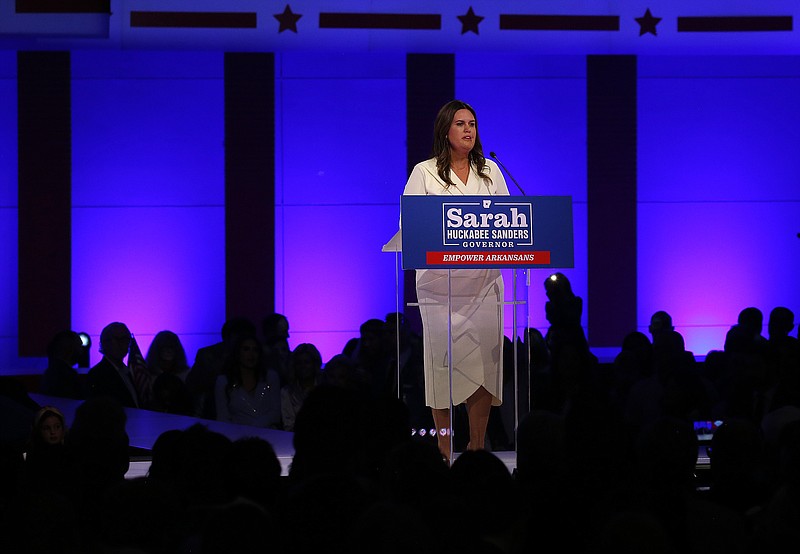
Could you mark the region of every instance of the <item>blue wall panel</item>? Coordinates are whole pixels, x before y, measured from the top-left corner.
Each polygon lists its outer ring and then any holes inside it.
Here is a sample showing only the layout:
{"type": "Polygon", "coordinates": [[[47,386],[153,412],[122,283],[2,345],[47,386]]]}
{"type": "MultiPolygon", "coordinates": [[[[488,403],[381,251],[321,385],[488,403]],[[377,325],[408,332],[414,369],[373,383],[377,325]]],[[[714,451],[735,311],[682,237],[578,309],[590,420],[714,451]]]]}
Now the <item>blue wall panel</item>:
{"type": "Polygon", "coordinates": [[[291,328],[290,344],[295,347],[298,342],[313,342],[320,350],[325,360],[342,350],[347,339],[358,335],[359,326],[368,319],[375,318],[383,319],[386,314],[395,310],[394,255],[381,252],[381,246],[396,232],[399,212],[395,206],[306,206],[286,207],[285,213],[287,224],[285,247],[287,254],[283,265],[285,298],[284,312],[289,317],[291,328]]]}
{"type": "MultiPolygon", "coordinates": [[[[73,208],[73,327],[96,337],[107,323],[118,320],[126,323],[134,334],[144,337],[140,345],[144,350],[154,334],[163,329],[173,330],[180,336],[192,361],[196,347],[219,341],[219,331],[224,321],[224,209],[220,207],[193,208],[167,207],[121,207],[73,208]]],[[[93,358],[99,360],[97,352],[98,341],[94,339],[93,358]]]]}
{"type": "MultiPolygon", "coordinates": [[[[564,270],[576,293],[584,298],[584,324],[588,306],[586,295],[587,285],[586,154],[586,62],[584,56],[534,56],[523,54],[499,56],[485,53],[469,52],[456,55],[456,93],[459,98],[469,103],[476,109],[484,154],[495,151],[498,157],[528,195],[570,195],[573,199],[574,250],[575,268],[564,270]]],[[[545,294],[543,284],[552,270],[535,270],[530,271],[530,286],[527,292],[518,292],[518,300],[524,296],[529,304],[527,325],[545,331],[548,325],[544,315],[545,294]]],[[[505,272],[507,302],[513,300],[511,273],[505,272]]],[[[507,335],[511,335],[512,309],[507,307],[505,317],[507,335]]],[[[506,179],[512,196],[521,194],[506,174],[506,179]]]]}
{"type": "Polygon", "coordinates": [[[0,272],[0,320],[0,375],[4,368],[31,367],[43,367],[40,360],[26,360],[18,357],[18,281],[16,268],[18,259],[17,232],[18,221],[16,206],[11,207],[4,206],[0,208],[0,235],[3,239],[0,243],[0,258],[8,269],[0,272]]]}
{"type": "Polygon", "coordinates": [[[766,317],[775,306],[786,306],[798,313],[799,302],[797,280],[800,264],[798,240],[795,236],[800,215],[800,203],[728,202],[698,203],[697,202],[642,203],[639,208],[639,330],[645,332],[651,314],[658,310],[666,310],[672,315],[676,329],[684,334],[688,348],[701,355],[723,346],[726,331],[736,322],[739,311],[748,306],[758,307],[766,317]]]}
{"type": "Polygon", "coordinates": [[[222,57],[205,55],[188,59],[185,53],[161,52],[151,74],[146,73],[153,61],[153,53],[122,52],[115,58],[104,53],[94,60],[94,50],[73,53],[73,202],[75,206],[134,205],[222,205],[224,200],[224,162],[222,57]],[[182,70],[174,77],[164,75],[163,64],[174,55],[181,63],[182,70]],[[195,67],[196,77],[189,76],[187,68],[195,67]],[[100,78],[101,67],[106,67],[108,76],[100,78]],[[217,76],[210,76],[209,66],[216,69],[217,76]],[[121,76],[122,68],[130,72],[130,76],[121,76]]]}
{"type": "Polygon", "coordinates": [[[290,205],[310,202],[328,204],[398,203],[407,176],[405,166],[405,135],[404,82],[399,80],[310,80],[284,81],[282,86],[283,125],[281,130],[283,147],[280,157],[283,165],[282,179],[283,203],[290,205]]]}
{"type": "Polygon", "coordinates": [[[140,346],[145,350],[154,334],[166,328],[180,334],[191,362],[197,347],[216,342],[225,316],[224,293],[224,149],[222,55],[174,53],[85,51],[73,53],[73,327],[96,336],[109,321],[125,321],[134,333],[142,337],[140,346]]]}
{"type": "Polygon", "coordinates": [[[800,242],[796,239],[800,218],[800,161],[795,151],[800,138],[800,112],[795,105],[800,91],[798,58],[664,58],[642,58],[639,87],[639,287],[638,321],[640,330],[646,330],[650,315],[659,308],[669,311],[691,350],[700,355],[723,346],[725,333],[743,308],[756,305],[767,317],[771,309],[782,304],[800,314],[800,289],[796,286],[800,265],[800,242]]]}
{"type": "Polygon", "coordinates": [[[290,346],[313,341],[326,360],[342,350],[347,339],[357,335],[360,324],[371,318],[382,318],[395,307],[394,258],[379,249],[398,229],[399,199],[407,177],[405,154],[405,57],[401,55],[322,55],[282,54],[280,58],[277,102],[280,112],[278,118],[276,204],[276,310],[288,316],[291,328],[290,346]]]}
{"type": "Polygon", "coordinates": [[[0,104],[0,208],[5,209],[17,205],[17,96],[16,63],[17,56],[15,51],[0,50],[0,96],[3,100],[0,104]]]}
{"type": "Polygon", "coordinates": [[[17,208],[18,202],[17,93],[16,70],[16,51],[8,51],[0,50],[0,96],[3,100],[0,104],[0,238],[0,259],[6,269],[0,272],[0,374],[4,368],[41,365],[39,361],[28,361],[18,358],[18,285],[17,273],[18,253],[17,208]]]}
{"type": "MultiPolygon", "coordinates": [[[[528,195],[572,195],[575,202],[586,202],[586,95],[585,56],[557,56],[547,64],[532,56],[493,56],[460,52],[456,57],[456,92],[458,97],[474,106],[478,114],[481,137],[485,155],[494,150],[528,195]]],[[[514,185],[509,181],[510,190],[514,195],[514,185]]]]}
{"type": "MultiPolygon", "coordinates": [[[[698,57],[644,56],[639,58],[639,199],[638,326],[644,331],[653,311],[667,308],[690,348],[700,355],[719,347],[740,309],[754,304],[766,314],[780,304],[800,313],[798,222],[800,218],[800,161],[795,151],[800,138],[800,111],[794,106],[800,94],[800,57],[698,57]]],[[[153,334],[167,327],[179,333],[192,359],[197,347],[217,341],[224,316],[224,161],[222,53],[214,52],[97,51],[73,51],[73,325],[96,336],[111,319],[127,321],[146,349],[153,334]]],[[[344,346],[364,320],[395,310],[394,259],[379,248],[396,230],[399,197],[406,179],[404,54],[396,52],[343,54],[286,52],[276,55],[276,307],[291,319],[291,344],[314,342],[327,360],[344,346]]],[[[585,57],[577,56],[487,55],[477,51],[457,53],[457,95],[477,107],[485,151],[495,150],[530,195],[569,194],[574,199],[575,269],[565,271],[590,310],[586,289],[586,248],[585,57]]],[[[0,161],[0,256],[16,264],[16,52],[0,50],[0,161]]],[[[13,371],[41,365],[41,361],[16,358],[16,272],[0,273],[0,368],[13,371]]],[[[544,271],[532,271],[530,293],[531,325],[544,330],[544,271]]]]}
{"type": "Polygon", "coordinates": [[[688,200],[699,201],[726,201],[739,200],[780,201],[800,199],[800,187],[794,186],[800,179],[800,158],[796,154],[796,147],[800,140],[800,111],[795,106],[800,93],[800,69],[792,68],[797,73],[766,78],[743,75],[720,78],[654,77],[641,79],[639,83],[639,165],[640,201],[688,200]]]}

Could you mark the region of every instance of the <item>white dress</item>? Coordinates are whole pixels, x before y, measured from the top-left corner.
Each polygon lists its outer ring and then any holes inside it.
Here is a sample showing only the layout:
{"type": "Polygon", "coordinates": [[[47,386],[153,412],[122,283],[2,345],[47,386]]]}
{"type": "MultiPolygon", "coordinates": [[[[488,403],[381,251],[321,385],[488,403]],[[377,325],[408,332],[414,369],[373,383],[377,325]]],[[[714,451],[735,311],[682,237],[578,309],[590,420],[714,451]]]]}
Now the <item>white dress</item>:
{"type": "MultiPolygon", "coordinates": [[[[425,269],[416,271],[416,286],[423,328],[426,404],[434,409],[450,408],[450,385],[448,355],[448,272],[450,284],[452,309],[452,350],[453,356],[452,405],[461,404],[481,386],[491,393],[493,406],[502,404],[503,301],[504,291],[500,269],[425,269]]],[[[509,195],[507,185],[497,165],[492,160],[486,160],[486,171],[491,178],[491,182],[480,177],[472,166],[466,185],[452,171],[450,175],[454,185],[447,186],[438,176],[434,158],[415,165],[404,190],[403,195],[509,195]]]]}

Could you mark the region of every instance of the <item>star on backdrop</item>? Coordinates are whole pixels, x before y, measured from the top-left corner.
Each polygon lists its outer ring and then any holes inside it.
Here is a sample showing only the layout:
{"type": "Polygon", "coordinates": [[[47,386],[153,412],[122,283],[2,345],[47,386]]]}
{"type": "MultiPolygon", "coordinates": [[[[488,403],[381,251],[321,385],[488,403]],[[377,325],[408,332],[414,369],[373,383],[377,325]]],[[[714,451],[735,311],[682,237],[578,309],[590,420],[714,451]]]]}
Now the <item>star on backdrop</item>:
{"type": "Polygon", "coordinates": [[[462,35],[469,31],[479,34],[478,26],[481,21],[486,18],[479,16],[475,14],[472,7],[470,6],[466,14],[461,16],[456,16],[462,24],[462,28],[461,33],[462,35]]]}
{"type": "Polygon", "coordinates": [[[274,14],[273,17],[280,23],[278,33],[289,30],[297,34],[297,22],[303,15],[293,13],[289,5],[287,4],[284,10],[281,14],[274,14]]]}
{"type": "Polygon", "coordinates": [[[649,33],[657,37],[656,25],[663,19],[659,18],[653,17],[648,7],[643,17],[635,18],[635,19],[640,26],[639,36],[649,33]]]}

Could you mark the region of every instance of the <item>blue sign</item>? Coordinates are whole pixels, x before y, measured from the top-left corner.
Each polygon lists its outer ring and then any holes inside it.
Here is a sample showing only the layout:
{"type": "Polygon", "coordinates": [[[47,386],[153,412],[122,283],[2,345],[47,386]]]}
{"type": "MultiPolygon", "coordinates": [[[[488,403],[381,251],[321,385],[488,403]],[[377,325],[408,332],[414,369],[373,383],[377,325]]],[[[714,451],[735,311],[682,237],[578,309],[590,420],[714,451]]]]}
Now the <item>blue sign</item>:
{"type": "Polygon", "coordinates": [[[401,196],[401,205],[403,269],[443,268],[570,268],[574,266],[573,243],[572,200],[569,196],[514,197],[510,196],[409,196],[401,196]]]}

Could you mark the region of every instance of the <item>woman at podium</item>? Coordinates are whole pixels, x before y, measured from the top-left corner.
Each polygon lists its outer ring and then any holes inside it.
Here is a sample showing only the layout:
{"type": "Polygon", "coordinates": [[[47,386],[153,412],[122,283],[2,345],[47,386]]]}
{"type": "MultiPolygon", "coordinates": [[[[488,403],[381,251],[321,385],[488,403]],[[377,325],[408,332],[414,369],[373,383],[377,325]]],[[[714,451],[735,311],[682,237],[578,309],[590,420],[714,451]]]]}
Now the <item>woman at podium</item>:
{"type": "MultiPolygon", "coordinates": [[[[502,404],[503,294],[503,280],[499,269],[422,269],[416,271],[416,286],[423,328],[426,405],[431,407],[438,434],[438,447],[449,463],[452,451],[452,442],[449,434],[451,398],[448,353],[448,288],[452,305],[452,405],[466,404],[469,424],[469,442],[467,448],[471,450],[483,449],[491,406],[502,404]]],[[[433,157],[415,165],[404,189],[403,195],[509,195],[506,182],[497,165],[484,157],[479,137],[476,113],[470,105],[454,99],[440,109],[434,124],[433,157]]]]}

